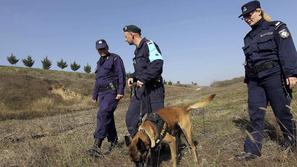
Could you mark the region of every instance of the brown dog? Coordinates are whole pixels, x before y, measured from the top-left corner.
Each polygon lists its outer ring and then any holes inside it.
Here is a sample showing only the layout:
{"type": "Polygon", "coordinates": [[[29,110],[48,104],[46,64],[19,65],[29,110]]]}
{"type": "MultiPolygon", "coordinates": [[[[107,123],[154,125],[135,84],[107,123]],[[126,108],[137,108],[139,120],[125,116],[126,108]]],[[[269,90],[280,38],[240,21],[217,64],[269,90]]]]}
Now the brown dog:
{"type": "MultiPolygon", "coordinates": [[[[190,110],[200,108],[204,106],[210,102],[216,96],[214,94],[205,99],[187,107],[167,107],[159,110],[156,113],[165,123],[168,130],[165,132],[164,136],[160,142],[169,144],[170,149],[171,153],[171,160],[174,167],[176,167],[177,163],[176,158],[176,137],[169,133],[171,131],[177,130],[177,127],[181,129],[185,137],[194,157],[194,160],[197,165],[198,161],[197,151],[192,138],[192,124],[191,119],[190,110]]],[[[130,143],[126,143],[129,149],[129,151],[132,161],[135,162],[136,166],[143,166],[147,160],[151,150],[156,146],[156,141],[158,142],[159,135],[157,127],[155,123],[149,120],[144,120],[139,127],[138,131],[130,143]]]]}

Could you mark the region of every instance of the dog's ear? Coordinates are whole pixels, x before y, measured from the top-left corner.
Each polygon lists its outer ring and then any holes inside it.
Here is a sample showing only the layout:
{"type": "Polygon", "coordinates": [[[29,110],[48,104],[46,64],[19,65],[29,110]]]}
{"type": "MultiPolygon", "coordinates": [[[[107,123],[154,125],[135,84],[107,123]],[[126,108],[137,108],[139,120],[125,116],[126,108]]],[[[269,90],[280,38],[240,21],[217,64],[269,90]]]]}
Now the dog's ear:
{"type": "Polygon", "coordinates": [[[126,146],[129,146],[131,144],[131,140],[129,136],[124,136],[125,140],[126,146]]]}
{"type": "Polygon", "coordinates": [[[142,153],[146,151],[147,151],[145,143],[139,138],[138,143],[137,141],[137,146],[138,150],[142,153]]]}

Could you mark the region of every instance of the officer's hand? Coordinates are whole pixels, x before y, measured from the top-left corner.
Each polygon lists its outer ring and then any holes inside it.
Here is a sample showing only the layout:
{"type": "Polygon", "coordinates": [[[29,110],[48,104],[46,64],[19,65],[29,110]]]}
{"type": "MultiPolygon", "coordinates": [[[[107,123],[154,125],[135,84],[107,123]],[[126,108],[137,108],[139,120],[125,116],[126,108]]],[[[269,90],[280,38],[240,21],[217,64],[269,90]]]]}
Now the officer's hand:
{"type": "Polygon", "coordinates": [[[118,100],[122,99],[124,95],[120,94],[117,94],[116,99],[118,100]]]}
{"type": "Polygon", "coordinates": [[[291,89],[296,85],[297,81],[297,77],[288,77],[286,80],[286,84],[289,85],[290,90],[291,89]]]}
{"type": "Polygon", "coordinates": [[[92,100],[93,103],[97,103],[97,100],[93,99],[92,100]]]}
{"type": "Polygon", "coordinates": [[[133,85],[133,78],[129,78],[127,81],[127,84],[130,89],[133,85]]]}
{"type": "Polygon", "coordinates": [[[145,84],[144,83],[138,80],[137,82],[137,86],[140,87],[141,87],[145,84]]]}

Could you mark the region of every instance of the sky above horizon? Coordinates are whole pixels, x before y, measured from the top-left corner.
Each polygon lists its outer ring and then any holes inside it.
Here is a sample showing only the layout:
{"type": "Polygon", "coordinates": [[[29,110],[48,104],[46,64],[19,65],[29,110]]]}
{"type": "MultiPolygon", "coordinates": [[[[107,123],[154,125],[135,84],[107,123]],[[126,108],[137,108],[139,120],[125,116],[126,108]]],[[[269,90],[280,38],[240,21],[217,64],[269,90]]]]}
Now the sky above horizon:
{"type": "MultiPolygon", "coordinates": [[[[187,83],[196,82],[200,85],[208,85],[215,81],[230,79],[244,75],[243,63],[244,55],[241,48],[243,44],[243,38],[250,29],[238,16],[241,12],[240,7],[248,1],[243,0],[233,1],[222,1],[218,0],[204,1],[190,0],[186,1],[166,0],[159,1],[155,0],[146,1],[140,0],[119,1],[115,0],[104,1],[100,0],[53,0],[49,1],[31,0],[0,0],[0,65],[9,65],[6,59],[12,52],[18,58],[23,59],[30,55],[36,61],[33,67],[41,68],[41,60],[47,56],[53,63],[52,69],[59,70],[56,64],[62,58],[69,64],[75,61],[82,66],[90,63],[93,73],[99,56],[95,48],[95,41],[102,38],[107,41],[111,52],[118,54],[122,57],[127,72],[133,72],[132,59],[134,55],[135,46],[129,46],[124,40],[122,29],[125,25],[134,24],[139,26],[142,30],[142,36],[154,41],[159,45],[165,62],[163,76],[168,81],[187,83]]],[[[286,23],[295,41],[297,37],[297,32],[296,13],[297,0],[261,0],[261,5],[265,12],[272,16],[273,20],[280,20],[286,23]]],[[[21,61],[16,65],[24,67],[21,61]]],[[[83,72],[83,66],[78,70],[83,72]]],[[[71,71],[69,66],[66,71],[71,71]]]]}

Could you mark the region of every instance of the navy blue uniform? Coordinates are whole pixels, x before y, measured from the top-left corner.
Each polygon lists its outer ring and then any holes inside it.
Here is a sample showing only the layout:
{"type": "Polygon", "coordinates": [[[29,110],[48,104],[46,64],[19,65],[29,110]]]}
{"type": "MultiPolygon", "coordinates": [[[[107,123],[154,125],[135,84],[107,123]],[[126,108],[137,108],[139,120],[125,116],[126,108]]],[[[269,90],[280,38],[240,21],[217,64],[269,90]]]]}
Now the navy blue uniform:
{"type": "Polygon", "coordinates": [[[149,46],[156,46],[152,48],[155,48],[160,54],[161,52],[158,45],[147,39],[143,38],[134,53],[135,57],[133,58],[134,72],[131,76],[135,82],[138,80],[144,83],[144,86],[140,88],[135,88],[126,116],[126,123],[128,131],[132,137],[137,131],[137,125],[139,120],[145,113],[157,111],[159,109],[164,107],[164,89],[163,80],[161,75],[163,70],[163,60],[161,55],[152,55],[154,51],[151,50],[149,46]]]}
{"type": "Polygon", "coordinates": [[[117,94],[124,95],[125,82],[125,71],[122,59],[118,55],[111,53],[107,54],[109,55],[102,57],[102,55],[97,63],[97,69],[95,73],[96,75],[96,80],[93,92],[93,100],[99,100],[99,109],[97,113],[97,124],[96,129],[94,133],[94,138],[102,140],[106,137],[108,138],[108,141],[113,142],[117,139],[117,132],[115,127],[114,116],[114,112],[116,108],[118,103],[118,99],[115,99],[117,94]]]}
{"type": "Polygon", "coordinates": [[[245,82],[247,83],[248,91],[248,107],[251,124],[251,128],[249,131],[253,139],[251,137],[247,137],[244,147],[245,151],[257,155],[261,155],[261,143],[263,138],[264,122],[265,110],[269,102],[278,121],[285,139],[294,142],[295,140],[295,124],[290,108],[290,104],[292,96],[291,91],[285,83],[285,78],[292,76],[297,76],[297,55],[291,35],[285,24],[279,21],[268,22],[263,19],[253,26],[251,31],[245,36],[244,41],[245,46],[243,48],[246,57],[245,74],[245,82]]]}

